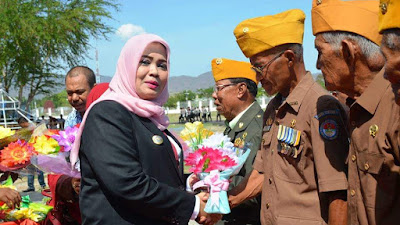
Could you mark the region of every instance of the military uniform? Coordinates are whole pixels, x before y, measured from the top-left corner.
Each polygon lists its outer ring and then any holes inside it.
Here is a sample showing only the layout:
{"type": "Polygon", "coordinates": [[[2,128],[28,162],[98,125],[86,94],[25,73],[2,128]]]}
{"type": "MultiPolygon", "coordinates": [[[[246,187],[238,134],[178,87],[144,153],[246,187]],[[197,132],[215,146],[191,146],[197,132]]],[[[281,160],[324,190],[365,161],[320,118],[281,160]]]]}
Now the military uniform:
{"type": "Polygon", "coordinates": [[[374,79],[364,92],[350,107],[350,120],[349,129],[351,132],[351,140],[349,158],[349,182],[348,199],[349,207],[348,212],[349,224],[354,225],[373,225],[377,224],[386,225],[400,224],[400,163],[399,140],[399,129],[398,125],[399,117],[399,106],[395,104],[393,93],[389,82],[383,78],[383,70],[374,79]]]}
{"type": "Polygon", "coordinates": [[[345,127],[346,115],[340,103],[318,84],[314,81],[309,71],[293,90],[286,99],[279,94],[270,101],[264,114],[264,122],[262,143],[254,164],[254,169],[264,174],[264,180],[262,192],[261,215],[261,223],[265,225],[269,224],[290,225],[315,225],[327,224],[328,218],[328,200],[325,192],[347,190],[346,169],[345,161],[348,153],[348,137],[345,127]]]}
{"type": "MultiPolygon", "coordinates": [[[[258,102],[254,102],[246,112],[241,117],[233,129],[228,128],[224,133],[237,145],[241,145],[245,143],[249,143],[251,152],[244,165],[238,174],[232,178],[229,189],[231,189],[239,184],[247,174],[251,173],[253,169],[253,163],[254,161],[261,142],[262,123],[263,121],[262,116],[264,112],[261,108],[258,102]]],[[[261,198],[259,197],[246,201],[235,208],[233,208],[231,214],[224,216],[223,220],[216,224],[228,224],[232,225],[235,224],[239,225],[252,224],[260,224],[260,208],[261,198]]]]}

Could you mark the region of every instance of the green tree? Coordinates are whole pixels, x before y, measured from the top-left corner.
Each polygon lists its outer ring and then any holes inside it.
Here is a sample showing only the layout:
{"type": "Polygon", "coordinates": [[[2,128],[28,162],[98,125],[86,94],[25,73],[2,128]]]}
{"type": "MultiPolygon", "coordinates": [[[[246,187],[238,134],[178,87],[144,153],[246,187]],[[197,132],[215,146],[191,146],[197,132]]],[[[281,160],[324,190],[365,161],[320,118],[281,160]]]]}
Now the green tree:
{"type": "Polygon", "coordinates": [[[212,95],[214,91],[214,87],[210,87],[208,88],[203,89],[199,89],[198,88],[197,93],[200,99],[201,98],[212,98],[212,95]]]}
{"type": "Polygon", "coordinates": [[[326,89],[325,85],[325,81],[323,76],[321,73],[317,75],[316,78],[316,82],[322,86],[322,87],[326,89]]]}
{"type": "Polygon", "coordinates": [[[59,93],[48,96],[45,97],[38,101],[37,104],[38,107],[42,107],[47,100],[50,100],[54,103],[55,107],[61,107],[70,106],[70,105],[67,99],[68,98],[67,94],[65,90],[64,90],[60,92],[59,93]]]}
{"type": "Polygon", "coordinates": [[[12,85],[19,90],[19,98],[22,99],[24,88],[28,88],[27,107],[37,94],[48,93],[60,84],[56,81],[60,76],[60,72],[66,65],[70,67],[82,62],[88,48],[90,38],[105,38],[112,32],[112,28],[103,22],[106,19],[111,19],[111,10],[118,10],[118,5],[111,0],[71,0],[67,1],[59,0],[0,0],[0,41],[0,60],[1,80],[7,92],[12,85]]]}

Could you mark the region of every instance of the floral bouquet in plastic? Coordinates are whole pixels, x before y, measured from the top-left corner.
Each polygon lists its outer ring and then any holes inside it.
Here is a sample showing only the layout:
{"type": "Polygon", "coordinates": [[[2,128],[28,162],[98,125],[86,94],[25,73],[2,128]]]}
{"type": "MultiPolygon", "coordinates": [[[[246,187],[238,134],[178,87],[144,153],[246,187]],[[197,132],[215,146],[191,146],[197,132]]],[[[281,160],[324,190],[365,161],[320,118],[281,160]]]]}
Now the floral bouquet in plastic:
{"type": "Polygon", "coordinates": [[[32,143],[35,150],[37,154],[33,156],[31,162],[41,170],[47,172],[59,174],[64,174],[73,177],[80,177],[79,171],[71,168],[69,157],[76,136],[79,129],[79,124],[75,126],[66,128],[64,131],[58,131],[48,130],[41,135],[36,137],[32,138],[30,142],[32,143]]]}
{"type": "MultiPolygon", "coordinates": [[[[7,221],[12,221],[19,222],[15,224],[19,224],[25,221],[25,224],[38,224],[33,222],[38,222],[44,220],[46,216],[50,211],[54,207],[43,204],[42,202],[32,202],[29,195],[22,197],[22,201],[19,208],[14,209],[10,208],[2,202],[0,202],[0,220],[7,221]]],[[[0,188],[10,188],[16,190],[16,187],[13,185],[11,177],[9,177],[4,184],[0,185],[0,188]]]]}
{"type": "MultiPolygon", "coordinates": [[[[245,145],[241,148],[233,144],[228,137],[220,133],[219,133],[200,139],[195,139],[196,143],[191,140],[195,145],[191,152],[187,153],[185,160],[185,165],[190,167],[189,171],[193,173],[201,180],[193,185],[194,190],[201,188],[207,187],[210,193],[210,197],[205,206],[205,210],[207,213],[230,214],[230,209],[227,195],[227,191],[229,186],[229,178],[235,175],[240,171],[250,152],[250,150],[245,145]]],[[[204,132],[201,128],[197,131],[204,132]]],[[[193,134],[189,135],[193,137],[193,134]]]]}
{"type": "Polygon", "coordinates": [[[20,140],[24,140],[28,141],[32,135],[33,129],[27,128],[23,128],[16,131],[9,128],[5,128],[2,126],[0,126],[0,149],[2,149],[11,143],[20,140]]]}

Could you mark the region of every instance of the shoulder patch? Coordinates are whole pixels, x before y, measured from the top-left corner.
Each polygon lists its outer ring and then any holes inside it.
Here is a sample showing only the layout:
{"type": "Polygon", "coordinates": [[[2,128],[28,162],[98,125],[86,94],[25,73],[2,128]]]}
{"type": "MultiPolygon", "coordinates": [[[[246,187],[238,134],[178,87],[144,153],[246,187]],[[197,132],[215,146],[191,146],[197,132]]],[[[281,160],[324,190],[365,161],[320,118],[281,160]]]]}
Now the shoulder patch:
{"type": "Polygon", "coordinates": [[[327,119],[327,120],[320,124],[319,131],[321,136],[325,139],[329,140],[333,140],[337,138],[339,133],[337,122],[331,119],[327,119]]]}
{"type": "Polygon", "coordinates": [[[336,109],[337,110],[327,110],[322,112],[315,116],[313,116],[317,119],[319,119],[325,116],[330,115],[340,115],[340,110],[336,109]]]}

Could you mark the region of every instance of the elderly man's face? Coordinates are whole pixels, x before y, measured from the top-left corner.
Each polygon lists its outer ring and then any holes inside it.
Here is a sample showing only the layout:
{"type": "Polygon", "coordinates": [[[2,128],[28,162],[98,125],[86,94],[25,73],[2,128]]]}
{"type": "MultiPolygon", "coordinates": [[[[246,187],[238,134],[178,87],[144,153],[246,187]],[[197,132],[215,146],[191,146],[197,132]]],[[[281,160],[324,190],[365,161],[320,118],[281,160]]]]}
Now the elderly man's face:
{"type": "Polygon", "coordinates": [[[238,97],[237,94],[238,84],[233,84],[229,79],[225,79],[217,82],[216,83],[216,89],[213,93],[212,96],[214,99],[214,105],[215,105],[218,112],[223,115],[229,121],[233,119],[236,116],[234,112],[235,112],[235,107],[238,107],[237,102],[238,97]]]}
{"type": "Polygon", "coordinates": [[[289,88],[290,76],[289,72],[286,67],[284,63],[282,63],[283,57],[284,57],[283,52],[272,54],[267,54],[263,52],[257,54],[250,57],[250,61],[253,67],[260,68],[256,70],[257,78],[268,95],[273,95],[279,92],[280,93],[284,94],[285,90],[289,88]]]}
{"type": "Polygon", "coordinates": [[[341,91],[347,81],[345,79],[347,72],[346,68],[346,64],[342,56],[337,54],[334,50],[329,43],[327,43],[321,34],[317,34],[315,40],[315,47],[318,52],[318,57],[316,65],[317,69],[321,70],[323,76],[325,81],[325,85],[328,91],[341,91]]]}
{"type": "Polygon", "coordinates": [[[396,101],[397,104],[400,105],[400,49],[400,42],[399,40],[395,40],[396,49],[392,49],[388,48],[386,44],[384,42],[381,46],[381,50],[386,60],[385,67],[385,78],[389,80],[390,81],[395,95],[396,101]]]}
{"type": "Polygon", "coordinates": [[[86,99],[91,89],[87,80],[86,76],[82,74],[81,74],[77,76],[67,76],[66,81],[66,89],[68,96],[68,100],[72,107],[74,107],[78,112],[82,114],[85,112],[86,108],[86,99]]]}

